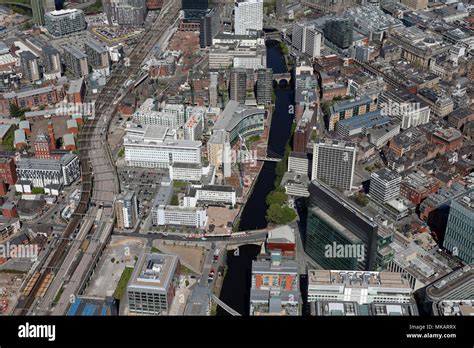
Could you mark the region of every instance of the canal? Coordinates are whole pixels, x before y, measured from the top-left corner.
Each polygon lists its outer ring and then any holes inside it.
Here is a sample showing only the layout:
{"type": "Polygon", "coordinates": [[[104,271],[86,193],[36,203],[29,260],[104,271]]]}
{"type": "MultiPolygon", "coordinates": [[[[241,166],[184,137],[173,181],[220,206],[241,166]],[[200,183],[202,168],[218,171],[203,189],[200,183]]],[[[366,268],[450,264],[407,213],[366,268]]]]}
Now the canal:
{"type": "MultiPolygon", "coordinates": [[[[251,279],[251,263],[260,252],[260,247],[253,245],[240,246],[237,252],[229,251],[227,255],[227,271],[219,299],[243,315],[249,315],[249,306],[251,279]]],[[[274,188],[276,162],[265,162],[262,168],[252,193],[246,204],[241,216],[239,230],[247,230],[261,229],[267,227],[266,214],[266,197],[274,188]]],[[[294,105],[294,93],[291,88],[281,89],[276,86],[275,91],[276,96],[275,107],[272,117],[268,146],[270,151],[283,155],[286,144],[289,138],[294,115],[289,113],[290,105],[294,105]]],[[[270,41],[267,45],[267,66],[273,69],[273,73],[284,73],[288,71],[278,41],[270,41]]],[[[216,315],[229,315],[219,307],[216,315]]]]}

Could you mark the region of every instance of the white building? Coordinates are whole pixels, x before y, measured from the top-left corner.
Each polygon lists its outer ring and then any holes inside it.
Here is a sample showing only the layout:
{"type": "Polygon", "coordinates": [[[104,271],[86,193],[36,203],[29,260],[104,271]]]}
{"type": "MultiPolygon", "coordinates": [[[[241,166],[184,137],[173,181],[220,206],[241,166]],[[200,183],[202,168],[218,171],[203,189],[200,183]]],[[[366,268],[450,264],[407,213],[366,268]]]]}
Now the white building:
{"type": "MultiPolygon", "coordinates": [[[[214,167],[209,165],[207,166],[202,166],[201,164],[185,163],[174,163],[169,166],[169,176],[171,180],[184,181],[200,182],[203,176],[208,176],[214,172],[214,167]]],[[[212,178],[214,177],[213,173],[212,178]]]]}
{"type": "Polygon", "coordinates": [[[330,186],[337,187],[346,190],[350,190],[352,186],[353,181],[355,164],[357,149],[356,145],[353,143],[329,139],[322,139],[314,144],[313,159],[312,180],[318,179],[321,180],[330,186]]]}
{"type": "Polygon", "coordinates": [[[187,120],[183,128],[184,128],[184,138],[187,140],[197,141],[201,139],[203,132],[203,114],[192,114],[187,120]]]}
{"type": "Polygon", "coordinates": [[[130,127],[126,129],[126,134],[124,138],[125,158],[127,166],[132,166],[154,168],[168,168],[173,162],[201,164],[201,142],[189,140],[176,140],[176,133],[167,127],[149,125],[141,128],[137,127],[130,127]]]}
{"type": "Polygon", "coordinates": [[[372,199],[380,203],[386,203],[390,201],[399,197],[402,178],[400,174],[387,168],[381,170],[371,174],[370,185],[370,190],[369,192],[372,199]]]}
{"type": "Polygon", "coordinates": [[[169,225],[184,226],[188,226],[202,229],[206,226],[208,218],[206,209],[198,207],[186,207],[166,205],[160,205],[153,208],[152,213],[152,221],[153,225],[162,226],[169,225]]]}
{"type": "Polygon", "coordinates": [[[236,2],[234,7],[235,19],[234,30],[236,35],[246,35],[254,31],[263,30],[263,0],[248,0],[241,2],[236,2]]]}
{"type": "Polygon", "coordinates": [[[79,158],[73,154],[67,154],[58,159],[23,158],[16,162],[18,181],[30,181],[34,187],[38,187],[43,188],[49,185],[69,185],[80,176],[80,171],[79,158]]]}
{"type": "Polygon", "coordinates": [[[312,302],[320,300],[333,301],[353,301],[359,304],[382,303],[410,303],[412,300],[412,290],[407,280],[403,278],[401,273],[389,272],[344,271],[336,270],[309,270],[308,275],[308,302],[312,302]]]}
{"type": "Polygon", "coordinates": [[[321,48],[323,40],[323,34],[317,30],[314,26],[308,26],[300,24],[294,24],[293,29],[292,46],[296,48],[299,51],[307,55],[312,58],[319,57],[321,54],[321,48]]]}
{"type": "Polygon", "coordinates": [[[195,207],[198,203],[210,205],[224,205],[226,204],[234,206],[236,203],[236,193],[235,189],[231,186],[209,185],[205,185],[200,188],[190,188],[186,194],[184,201],[184,206],[191,207],[195,207]]]}

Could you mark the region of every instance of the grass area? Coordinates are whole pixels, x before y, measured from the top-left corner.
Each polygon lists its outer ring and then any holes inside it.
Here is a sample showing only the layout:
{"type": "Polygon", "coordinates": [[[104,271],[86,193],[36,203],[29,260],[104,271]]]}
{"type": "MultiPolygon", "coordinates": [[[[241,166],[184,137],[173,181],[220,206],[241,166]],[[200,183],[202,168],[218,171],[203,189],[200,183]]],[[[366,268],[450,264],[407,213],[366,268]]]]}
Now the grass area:
{"type": "Polygon", "coordinates": [[[7,135],[3,141],[3,147],[8,150],[14,150],[14,130],[11,130],[7,135]]]}
{"type": "Polygon", "coordinates": [[[98,13],[103,11],[103,5],[102,0],[96,0],[95,3],[86,8],[85,11],[86,14],[93,14],[98,13]]]}
{"type": "Polygon", "coordinates": [[[154,247],[151,248],[151,253],[161,253],[161,252],[158,248],[154,247]]]}
{"type": "Polygon", "coordinates": [[[130,267],[126,267],[123,272],[119,281],[116,289],[113,295],[115,299],[119,300],[122,298],[128,284],[128,283],[134,269],[130,267]]]}
{"type": "Polygon", "coordinates": [[[15,274],[24,274],[27,272],[23,271],[8,269],[2,269],[1,271],[0,269],[0,273],[15,274]]]}
{"type": "Polygon", "coordinates": [[[246,142],[247,143],[247,147],[249,147],[250,148],[253,144],[261,139],[259,135],[256,135],[249,137],[246,142]]]}
{"type": "Polygon", "coordinates": [[[182,181],[173,181],[173,187],[176,188],[185,188],[187,184],[186,182],[182,181]]]}
{"type": "Polygon", "coordinates": [[[180,274],[186,275],[196,273],[194,272],[190,269],[184,265],[182,264],[180,264],[180,274]]]}
{"type": "Polygon", "coordinates": [[[217,314],[217,304],[214,302],[212,302],[211,307],[210,315],[212,316],[216,316],[217,314]]]}
{"type": "Polygon", "coordinates": [[[118,156],[119,158],[123,158],[125,154],[125,148],[123,147],[122,146],[118,153],[118,156]]]}
{"type": "Polygon", "coordinates": [[[179,205],[179,201],[178,196],[176,193],[174,193],[171,200],[170,205],[177,206],[179,205]]]}
{"type": "Polygon", "coordinates": [[[44,194],[45,192],[44,188],[39,187],[35,187],[33,188],[32,189],[32,194],[44,194]]]}

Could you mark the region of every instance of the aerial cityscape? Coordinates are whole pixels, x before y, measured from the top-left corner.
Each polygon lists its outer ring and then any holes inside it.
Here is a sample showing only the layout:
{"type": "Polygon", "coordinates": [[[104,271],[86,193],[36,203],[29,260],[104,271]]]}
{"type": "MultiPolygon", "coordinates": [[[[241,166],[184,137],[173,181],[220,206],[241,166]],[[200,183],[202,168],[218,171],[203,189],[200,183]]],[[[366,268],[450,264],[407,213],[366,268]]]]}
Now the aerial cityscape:
{"type": "Polygon", "coordinates": [[[474,314],[474,1],[451,0],[0,0],[0,316],[302,316],[307,317],[352,316],[462,317],[474,314]]]}

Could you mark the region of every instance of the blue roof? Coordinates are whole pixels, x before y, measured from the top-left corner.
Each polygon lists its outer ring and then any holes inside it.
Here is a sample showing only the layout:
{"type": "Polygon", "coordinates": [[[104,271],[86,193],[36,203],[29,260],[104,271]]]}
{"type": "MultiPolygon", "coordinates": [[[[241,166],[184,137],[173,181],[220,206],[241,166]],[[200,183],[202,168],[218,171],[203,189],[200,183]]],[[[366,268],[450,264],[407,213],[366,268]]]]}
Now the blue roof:
{"type": "Polygon", "coordinates": [[[386,115],[382,115],[380,109],[375,111],[371,112],[365,114],[342,120],[338,122],[338,126],[346,127],[350,129],[365,128],[371,128],[380,125],[388,123],[392,120],[390,116],[386,115]]]}

